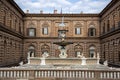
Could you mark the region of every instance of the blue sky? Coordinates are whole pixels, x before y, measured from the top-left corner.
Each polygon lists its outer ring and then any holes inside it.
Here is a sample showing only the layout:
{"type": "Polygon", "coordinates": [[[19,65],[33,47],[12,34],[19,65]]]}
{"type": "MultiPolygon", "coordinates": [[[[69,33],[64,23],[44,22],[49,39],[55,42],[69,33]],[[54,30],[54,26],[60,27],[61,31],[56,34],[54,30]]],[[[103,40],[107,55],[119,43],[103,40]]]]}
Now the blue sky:
{"type": "Polygon", "coordinates": [[[39,13],[41,9],[42,10],[43,10],[44,13],[53,13],[53,10],[56,9],[57,9],[59,14],[61,11],[61,7],[62,9],[62,13],[80,13],[82,11],[84,13],[100,13],[111,0],[14,0],[20,7],[25,13],[27,9],[28,11],[29,9],[30,13],[39,13]]]}

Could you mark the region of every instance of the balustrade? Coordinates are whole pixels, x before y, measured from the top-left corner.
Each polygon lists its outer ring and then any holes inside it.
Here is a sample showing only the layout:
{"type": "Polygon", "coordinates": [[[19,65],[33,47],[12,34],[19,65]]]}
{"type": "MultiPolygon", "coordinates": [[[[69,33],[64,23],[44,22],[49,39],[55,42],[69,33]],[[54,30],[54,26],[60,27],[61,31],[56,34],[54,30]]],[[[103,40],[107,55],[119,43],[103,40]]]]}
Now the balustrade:
{"type": "Polygon", "coordinates": [[[12,70],[14,69],[9,70],[1,69],[0,72],[0,79],[12,78],[13,79],[20,79],[18,78],[27,79],[32,78],[36,79],[43,78],[66,78],[64,79],[71,78],[86,79],[90,79],[94,80],[98,79],[97,80],[101,79],[104,80],[108,79],[115,80],[119,80],[120,78],[120,71],[116,71],[115,69],[115,71],[111,70],[107,71],[107,70],[105,71],[101,70],[97,71],[99,70],[12,70]]]}

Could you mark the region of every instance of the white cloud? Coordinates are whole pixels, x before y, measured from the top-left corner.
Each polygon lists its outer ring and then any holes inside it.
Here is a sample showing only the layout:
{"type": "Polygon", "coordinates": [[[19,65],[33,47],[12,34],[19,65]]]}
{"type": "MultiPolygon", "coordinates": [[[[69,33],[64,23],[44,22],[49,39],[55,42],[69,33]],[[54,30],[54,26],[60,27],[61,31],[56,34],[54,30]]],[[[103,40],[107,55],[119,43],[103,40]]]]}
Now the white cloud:
{"type": "Polygon", "coordinates": [[[70,13],[68,12],[73,13],[80,13],[82,11],[85,13],[97,13],[101,12],[101,10],[112,0],[74,0],[76,1],[70,0],[15,0],[15,2],[23,9],[24,13],[27,9],[30,10],[31,13],[39,13],[41,9],[42,10],[43,10],[44,13],[53,13],[53,10],[56,9],[57,9],[59,13],[61,11],[61,7],[63,11],[61,12],[66,13],[70,13]]]}

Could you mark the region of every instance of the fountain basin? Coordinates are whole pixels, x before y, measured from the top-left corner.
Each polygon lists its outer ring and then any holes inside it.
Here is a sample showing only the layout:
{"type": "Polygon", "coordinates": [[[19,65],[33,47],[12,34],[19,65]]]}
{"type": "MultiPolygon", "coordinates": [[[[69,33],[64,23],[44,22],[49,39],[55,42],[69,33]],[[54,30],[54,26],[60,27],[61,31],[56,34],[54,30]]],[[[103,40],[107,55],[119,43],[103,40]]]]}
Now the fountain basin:
{"type": "MultiPolygon", "coordinates": [[[[82,59],[80,58],[45,58],[45,61],[46,65],[81,65],[82,61],[82,59]]],[[[33,59],[31,56],[30,60],[30,64],[36,65],[40,65],[42,61],[41,62],[42,58],[38,57],[34,57],[33,59]]],[[[86,65],[96,65],[97,63],[97,58],[86,58],[86,65]]]]}

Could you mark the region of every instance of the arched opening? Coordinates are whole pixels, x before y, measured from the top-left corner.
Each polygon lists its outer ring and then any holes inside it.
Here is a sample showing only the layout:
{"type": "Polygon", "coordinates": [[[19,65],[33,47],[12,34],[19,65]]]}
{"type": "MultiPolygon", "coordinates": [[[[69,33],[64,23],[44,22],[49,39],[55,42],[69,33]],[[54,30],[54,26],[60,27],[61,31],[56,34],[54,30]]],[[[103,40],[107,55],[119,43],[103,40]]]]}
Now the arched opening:
{"type": "Polygon", "coordinates": [[[88,30],[88,35],[89,37],[93,37],[96,36],[96,30],[95,25],[92,21],[92,23],[90,23],[88,30]]]}
{"type": "Polygon", "coordinates": [[[94,28],[89,28],[88,32],[89,30],[89,36],[92,36],[90,37],[95,36],[96,36],[96,29],[94,28]]]}
{"type": "Polygon", "coordinates": [[[1,15],[2,13],[1,18],[1,24],[2,22],[5,26],[6,24],[6,11],[5,10],[1,10],[1,15]]]}
{"type": "Polygon", "coordinates": [[[50,51],[50,47],[46,44],[45,44],[41,46],[42,56],[48,57],[47,56],[49,55],[50,51]]]}
{"type": "Polygon", "coordinates": [[[89,57],[91,58],[95,58],[95,47],[94,46],[90,46],[89,51],[89,57]]]}
{"type": "Polygon", "coordinates": [[[35,57],[35,48],[32,44],[30,47],[29,45],[29,56],[31,57],[35,57]]]}
{"type": "Polygon", "coordinates": [[[82,57],[83,55],[82,50],[83,52],[83,50],[82,46],[78,44],[78,46],[77,44],[74,48],[75,52],[75,57],[82,57]]]}

